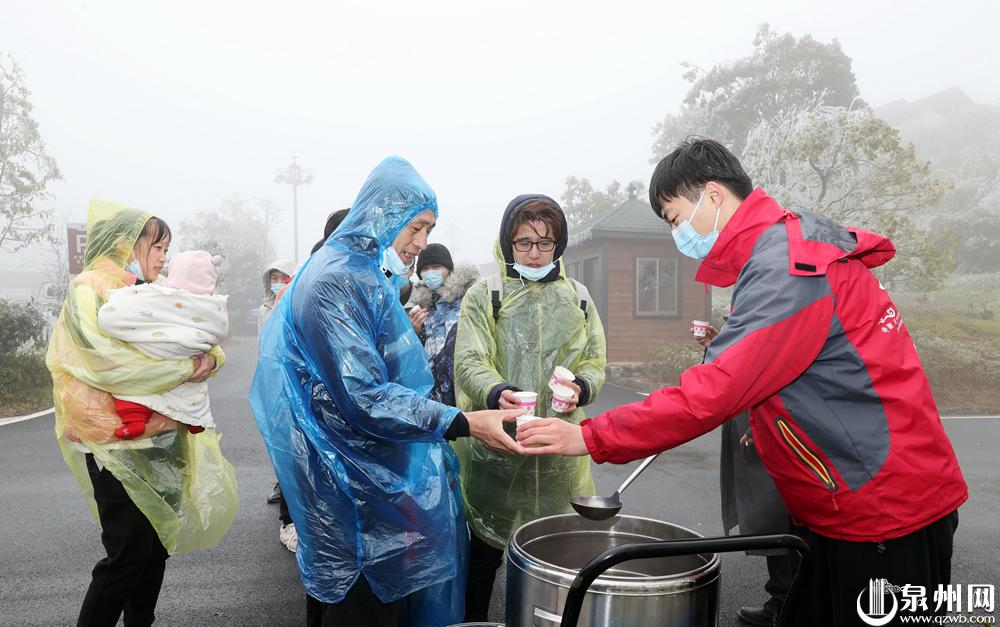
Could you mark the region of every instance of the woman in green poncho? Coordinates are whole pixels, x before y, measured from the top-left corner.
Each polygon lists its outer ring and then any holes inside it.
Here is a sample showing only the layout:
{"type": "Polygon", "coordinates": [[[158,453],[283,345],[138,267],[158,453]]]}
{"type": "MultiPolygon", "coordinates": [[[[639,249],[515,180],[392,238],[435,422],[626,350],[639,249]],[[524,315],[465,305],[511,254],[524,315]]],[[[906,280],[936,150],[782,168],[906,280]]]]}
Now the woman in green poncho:
{"type": "MultiPolygon", "coordinates": [[[[518,407],[515,391],[537,392],[536,416],[558,417],[578,424],[585,417],[581,408],[596,398],[605,380],[606,344],[601,320],[584,287],[567,278],[559,259],[567,246],[567,224],[561,208],[553,199],[538,194],[515,197],[504,212],[495,253],[500,275],[475,283],[466,294],[459,317],[454,368],[459,406],[465,411],[518,407]],[[569,385],[575,395],[561,411],[552,410],[549,382],[556,366],[568,368],[577,378],[569,385]]],[[[589,459],[551,456],[529,458],[500,453],[468,439],[454,443],[462,466],[461,481],[472,538],[466,604],[466,621],[486,621],[496,570],[502,562],[503,549],[513,531],[530,520],[571,511],[570,497],[595,493],[589,459]]]]}
{"type": "Polygon", "coordinates": [[[118,441],[113,432],[122,425],[111,395],[146,395],[163,393],[187,381],[202,381],[224,361],[220,347],[191,360],[153,360],[126,343],[104,334],[98,324],[98,313],[110,290],[156,279],[163,266],[171,232],[163,221],[143,211],[103,201],[90,201],[84,271],[71,281],[63,307],[50,339],[46,361],[53,378],[56,416],[55,432],[63,457],[82,488],[93,515],[100,521],[107,557],[96,564],[77,624],[82,625],[115,625],[123,612],[128,625],[152,624],[167,556],[216,544],[230,527],[238,502],[233,468],[222,455],[215,428],[193,436],[168,419],[155,413],[146,427],[145,438],[118,441]]]}

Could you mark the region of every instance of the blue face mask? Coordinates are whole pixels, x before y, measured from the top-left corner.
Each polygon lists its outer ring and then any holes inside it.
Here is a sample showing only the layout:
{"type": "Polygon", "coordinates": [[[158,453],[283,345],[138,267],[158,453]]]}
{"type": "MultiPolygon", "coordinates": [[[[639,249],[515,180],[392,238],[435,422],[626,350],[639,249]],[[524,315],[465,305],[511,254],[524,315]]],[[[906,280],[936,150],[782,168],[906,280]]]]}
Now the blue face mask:
{"type": "Polygon", "coordinates": [[[382,268],[396,277],[403,277],[405,283],[408,266],[403,263],[395,249],[391,245],[383,251],[382,260],[382,268]]]}
{"type": "Polygon", "coordinates": [[[137,260],[133,259],[125,269],[130,272],[136,276],[138,280],[142,281],[146,280],[142,272],[141,266],[137,260]]]}
{"type": "Polygon", "coordinates": [[[715,225],[712,232],[706,235],[699,234],[691,224],[691,220],[697,212],[705,195],[705,191],[703,191],[690,217],[671,231],[677,248],[682,254],[697,260],[701,260],[707,257],[718,237],[719,233],[717,229],[721,210],[721,204],[717,211],[715,225]]]}
{"type": "Polygon", "coordinates": [[[555,262],[551,262],[548,264],[538,268],[534,268],[515,263],[513,265],[514,270],[518,272],[523,279],[530,281],[539,281],[547,276],[555,267],[555,262]]]}
{"type": "Polygon", "coordinates": [[[425,270],[421,275],[424,285],[432,290],[436,290],[440,288],[444,282],[443,272],[439,270],[425,270]]]}
{"type": "Polygon", "coordinates": [[[276,296],[280,290],[286,285],[283,283],[272,283],[271,286],[271,290],[276,296]]]}

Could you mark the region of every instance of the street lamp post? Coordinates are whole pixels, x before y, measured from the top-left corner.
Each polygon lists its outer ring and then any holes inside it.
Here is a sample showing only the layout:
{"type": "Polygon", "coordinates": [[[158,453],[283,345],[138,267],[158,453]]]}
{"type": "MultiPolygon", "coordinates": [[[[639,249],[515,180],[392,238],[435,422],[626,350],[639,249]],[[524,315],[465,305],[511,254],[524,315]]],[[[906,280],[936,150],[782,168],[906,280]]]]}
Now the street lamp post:
{"type": "Polygon", "coordinates": [[[286,183],[291,185],[293,193],[293,219],[294,241],[294,260],[297,267],[298,264],[298,256],[299,252],[298,241],[297,198],[297,191],[299,186],[309,184],[314,178],[312,174],[300,166],[297,162],[297,158],[293,155],[291,164],[284,170],[279,172],[274,179],[276,183],[286,183]]]}

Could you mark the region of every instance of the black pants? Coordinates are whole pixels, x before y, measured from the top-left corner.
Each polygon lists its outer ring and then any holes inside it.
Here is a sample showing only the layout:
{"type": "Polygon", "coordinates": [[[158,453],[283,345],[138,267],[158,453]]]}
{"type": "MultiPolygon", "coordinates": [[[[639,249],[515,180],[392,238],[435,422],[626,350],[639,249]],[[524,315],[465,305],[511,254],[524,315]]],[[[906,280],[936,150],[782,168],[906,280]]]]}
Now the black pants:
{"type": "Polygon", "coordinates": [[[162,545],[151,523],[132,501],[122,485],[107,469],[99,469],[92,455],[86,457],[102,528],[101,538],[108,556],[98,562],[92,572],[92,580],[83,602],[78,620],[78,626],[114,626],[123,612],[125,626],[151,625],[154,621],[154,612],[163,578],[168,553],[162,545]]]}
{"type": "Polygon", "coordinates": [[[472,533],[471,538],[468,579],[466,593],[466,601],[465,622],[487,622],[493,588],[497,571],[503,561],[503,550],[495,548],[472,533]]]}
{"type": "Polygon", "coordinates": [[[308,595],[306,597],[306,627],[353,627],[363,625],[367,627],[396,627],[400,622],[406,602],[405,598],[383,604],[372,591],[364,575],[360,575],[357,581],[340,603],[332,604],[322,602],[308,595]]]}
{"type": "Polygon", "coordinates": [[[765,589],[773,600],[769,600],[770,604],[779,606],[785,602],[790,588],[792,584],[799,561],[798,555],[793,552],[786,555],[766,555],[767,567],[769,577],[765,589]]]}
{"type": "MultiPolygon", "coordinates": [[[[820,627],[864,626],[857,612],[858,596],[869,589],[869,580],[883,578],[895,586],[911,585],[924,587],[928,596],[930,614],[934,614],[933,594],[939,585],[950,585],[953,537],[958,525],[958,510],[906,536],[881,542],[852,542],[828,538],[802,528],[795,527],[792,532],[804,538],[811,548],[811,565],[800,584],[796,606],[787,609],[792,612],[788,625],[805,625],[820,627]]],[[[863,595],[861,605],[867,609],[867,597],[863,595]]],[[[902,596],[897,592],[894,596],[902,603],[902,596]]]]}
{"type": "Polygon", "coordinates": [[[287,504],[283,492],[279,496],[279,519],[283,525],[287,525],[292,523],[292,519],[291,519],[287,504]]]}

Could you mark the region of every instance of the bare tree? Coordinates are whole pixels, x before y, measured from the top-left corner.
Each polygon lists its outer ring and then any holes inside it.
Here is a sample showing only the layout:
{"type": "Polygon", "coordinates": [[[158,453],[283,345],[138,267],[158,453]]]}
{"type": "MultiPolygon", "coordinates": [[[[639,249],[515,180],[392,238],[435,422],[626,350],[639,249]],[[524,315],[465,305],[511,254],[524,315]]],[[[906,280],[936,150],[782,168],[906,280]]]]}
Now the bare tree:
{"type": "Polygon", "coordinates": [[[66,216],[64,215],[61,223],[50,223],[53,232],[42,240],[43,245],[42,252],[42,268],[47,281],[52,286],[50,293],[60,304],[65,298],[71,277],[69,269],[69,255],[67,237],[67,225],[66,216]]]}
{"type": "Polygon", "coordinates": [[[282,220],[280,215],[284,212],[283,208],[276,204],[271,198],[265,197],[258,197],[255,200],[263,226],[263,240],[261,246],[262,249],[266,250],[273,247],[273,232],[276,226],[280,224],[282,220]]]}

